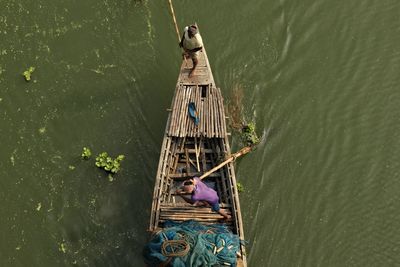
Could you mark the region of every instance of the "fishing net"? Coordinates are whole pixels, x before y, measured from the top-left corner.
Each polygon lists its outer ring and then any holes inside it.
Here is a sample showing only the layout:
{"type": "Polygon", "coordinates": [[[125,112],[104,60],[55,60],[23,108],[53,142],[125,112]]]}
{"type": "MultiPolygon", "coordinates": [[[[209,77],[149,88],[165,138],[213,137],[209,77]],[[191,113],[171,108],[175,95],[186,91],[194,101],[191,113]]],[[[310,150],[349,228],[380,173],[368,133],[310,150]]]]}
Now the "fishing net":
{"type": "Polygon", "coordinates": [[[195,221],[186,221],[181,223],[169,221],[165,223],[165,228],[153,236],[151,240],[144,249],[144,256],[146,264],[151,267],[161,266],[159,264],[166,264],[166,266],[180,267],[221,266],[236,266],[236,256],[240,248],[240,241],[238,236],[231,233],[225,225],[203,225],[195,221]]]}

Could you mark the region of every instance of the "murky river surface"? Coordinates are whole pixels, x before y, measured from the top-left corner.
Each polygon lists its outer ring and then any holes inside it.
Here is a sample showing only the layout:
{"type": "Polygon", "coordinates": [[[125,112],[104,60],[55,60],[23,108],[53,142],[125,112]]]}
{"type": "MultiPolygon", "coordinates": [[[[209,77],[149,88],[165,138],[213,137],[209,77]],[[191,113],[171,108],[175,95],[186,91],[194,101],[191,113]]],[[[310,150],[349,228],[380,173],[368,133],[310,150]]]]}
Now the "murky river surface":
{"type": "MultiPolygon", "coordinates": [[[[222,89],[227,103],[234,103],[238,93],[245,97],[238,103],[242,118],[255,121],[262,141],[257,150],[237,162],[237,176],[245,188],[241,200],[249,256],[249,266],[400,266],[400,89],[400,4],[397,0],[367,1],[277,1],[267,0],[245,1],[185,1],[174,2],[180,28],[195,21],[199,24],[217,84],[222,89]]],[[[180,52],[166,1],[154,1],[0,0],[0,266],[142,266],[141,249],[146,240],[151,199],[161,142],[180,64],[180,52]],[[110,183],[105,172],[94,166],[94,156],[104,150],[114,156],[125,154],[121,170],[110,183]],[[94,155],[88,161],[81,160],[82,147],[89,147],[94,155]],[[21,73],[31,66],[36,67],[28,84],[21,73]]],[[[232,129],[233,151],[240,147],[238,136],[232,129]]]]}

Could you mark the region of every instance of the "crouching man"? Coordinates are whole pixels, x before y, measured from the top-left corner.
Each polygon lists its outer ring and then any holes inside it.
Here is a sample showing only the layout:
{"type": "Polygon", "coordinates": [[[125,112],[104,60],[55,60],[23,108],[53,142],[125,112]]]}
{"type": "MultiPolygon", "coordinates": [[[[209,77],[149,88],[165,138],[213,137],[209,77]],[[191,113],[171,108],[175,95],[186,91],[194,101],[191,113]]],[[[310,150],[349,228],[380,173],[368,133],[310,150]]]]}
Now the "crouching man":
{"type": "Polygon", "coordinates": [[[189,198],[183,195],[181,195],[186,201],[196,206],[210,206],[213,211],[217,212],[222,215],[224,219],[228,220],[232,217],[226,213],[227,212],[220,208],[219,202],[219,198],[217,192],[213,189],[209,187],[204,183],[197,177],[193,177],[195,178],[188,179],[184,181],[182,187],[175,192],[179,194],[185,193],[190,195],[191,193],[191,197],[189,198]]]}

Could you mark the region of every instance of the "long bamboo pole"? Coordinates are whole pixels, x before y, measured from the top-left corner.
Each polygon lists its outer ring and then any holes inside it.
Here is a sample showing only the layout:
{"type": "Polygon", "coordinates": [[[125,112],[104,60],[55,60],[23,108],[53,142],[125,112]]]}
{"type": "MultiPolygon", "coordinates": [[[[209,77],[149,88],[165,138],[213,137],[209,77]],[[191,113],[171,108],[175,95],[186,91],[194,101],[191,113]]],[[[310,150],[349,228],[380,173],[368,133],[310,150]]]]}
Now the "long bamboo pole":
{"type": "Polygon", "coordinates": [[[232,155],[226,160],[210,170],[205,173],[201,176],[199,178],[200,180],[205,178],[214,172],[218,170],[223,167],[229,163],[233,161],[237,158],[250,152],[251,151],[251,147],[245,147],[243,148],[234,154],[232,155]]]}
{"type": "Polygon", "coordinates": [[[179,30],[176,19],[172,3],[172,0],[168,0],[171,14],[172,15],[174,24],[178,39],[179,42],[181,38],[180,37],[179,30]]]}

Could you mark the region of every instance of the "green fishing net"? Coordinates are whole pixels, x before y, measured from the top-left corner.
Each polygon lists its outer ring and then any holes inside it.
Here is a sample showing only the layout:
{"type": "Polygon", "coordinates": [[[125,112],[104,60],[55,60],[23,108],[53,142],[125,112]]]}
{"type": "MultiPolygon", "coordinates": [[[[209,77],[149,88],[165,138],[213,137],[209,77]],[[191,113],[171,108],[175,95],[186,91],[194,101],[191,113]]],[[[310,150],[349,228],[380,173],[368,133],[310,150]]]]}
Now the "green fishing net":
{"type": "Polygon", "coordinates": [[[167,266],[180,267],[221,266],[236,266],[237,258],[237,254],[240,250],[240,246],[241,242],[238,236],[230,232],[226,226],[217,224],[213,225],[204,225],[194,221],[186,221],[181,223],[170,221],[165,223],[165,228],[154,235],[149,243],[145,247],[143,252],[146,264],[151,267],[155,267],[168,262],[167,266]]]}

